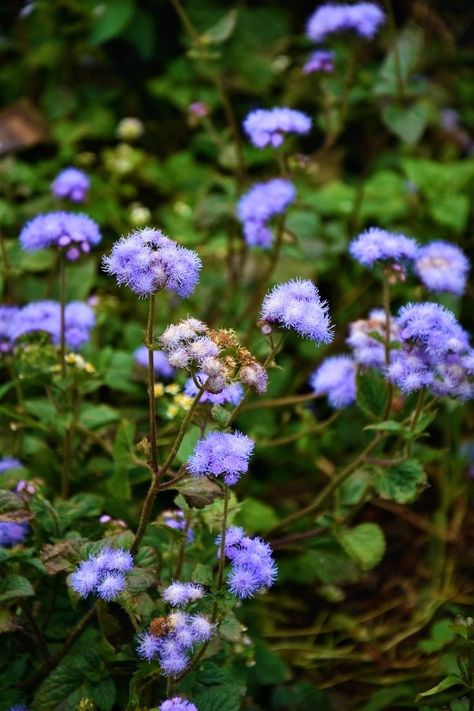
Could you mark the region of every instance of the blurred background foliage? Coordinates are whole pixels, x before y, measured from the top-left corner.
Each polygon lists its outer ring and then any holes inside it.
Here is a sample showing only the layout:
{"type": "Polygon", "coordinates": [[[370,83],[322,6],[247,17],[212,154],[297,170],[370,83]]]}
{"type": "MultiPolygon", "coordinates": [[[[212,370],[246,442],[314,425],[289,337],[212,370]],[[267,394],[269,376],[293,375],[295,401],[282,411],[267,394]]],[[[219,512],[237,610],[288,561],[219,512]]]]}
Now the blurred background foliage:
{"type": "MultiPolygon", "coordinates": [[[[394,2],[394,22],[372,43],[334,39],[337,71],[329,77],[304,76],[301,68],[310,49],[303,30],[315,2],[186,0],[184,6],[193,26],[185,28],[168,0],[38,0],[26,3],[9,0],[0,6],[0,79],[3,109],[0,115],[0,224],[11,278],[0,284],[3,302],[20,303],[57,296],[55,279],[46,278],[54,257],[49,253],[21,253],[15,238],[27,218],[57,206],[48,188],[59,169],[73,163],[90,174],[93,182],[86,211],[101,224],[105,238],[100,248],[106,253],[117,236],[145,224],[157,225],[182,244],[198,249],[206,267],[195,297],[181,305],[170,299],[158,316],[159,328],[187,313],[250,336],[256,353],[265,349],[251,328],[252,300],[267,269],[268,256],[245,249],[234,214],[236,199],[246,186],[279,170],[272,153],[251,148],[241,137],[239,124],[251,108],[286,104],[310,113],[316,128],[291,154],[289,163],[299,193],[289,215],[283,248],[273,281],[306,275],[316,280],[336,323],[336,343],[316,354],[312,345],[291,336],[271,378],[270,397],[306,392],[307,377],[324,354],[343,350],[348,323],[380,304],[380,282],[348,259],[347,242],[364,227],[373,224],[414,235],[421,242],[441,238],[458,243],[472,259],[472,203],[474,180],[474,51],[470,42],[474,9],[472,2],[413,0],[394,2]],[[188,108],[195,102],[205,103],[205,115],[197,118],[188,108]]],[[[455,616],[472,609],[472,515],[469,509],[467,471],[458,446],[472,437],[473,413],[449,403],[431,432],[423,453],[432,484],[409,509],[401,507],[416,496],[386,495],[364,508],[365,471],[358,471],[345,485],[335,506],[339,516],[359,501],[365,521],[382,523],[388,548],[381,564],[356,565],[344,545],[325,533],[302,545],[281,544],[279,587],[270,593],[265,604],[251,602],[241,616],[256,642],[254,667],[245,669],[249,689],[244,708],[250,710],[448,708],[441,695],[434,705],[414,697],[452,669],[463,642],[450,627],[455,616]]],[[[136,466],[118,467],[117,461],[146,428],[145,391],[138,378],[132,379],[133,351],[141,342],[146,308],[128,293],[114,289],[99,268],[99,257],[70,267],[69,296],[75,299],[98,298],[99,328],[85,354],[98,371],[88,387],[96,401],[81,412],[81,424],[111,439],[115,462],[90,441],[80,443],[86,464],[76,474],[76,490],[101,495],[109,514],[133,521],[149,475],[136,466]]],[[[241,428],[259,442],[253,472],[241,485],[239,521],[251,532],[266,533],[287,510],[306,501],[345,456],[359,446],[365,413],[351,410],[330,431],[315,436],[311,426],[331,413],[319,401],[315,408],[249,411],[241,419],[241,428]],[[309,433],[282,447],[275,443],[284,428],[285,434],[309,433]]],[[[34,428],[21,437],[21,450],[32,472],[48,480],[59,467],[54,448],[34,428]]],[[[472,283],[464,300],[441,299],[473,330],[472,283]]],[[[34,396],[23,415],[51,428],[55,415],[34,396]]],[[[420,295],[419,287],[400,285],[394,289],[394,307],[420,295]]],[[[455,711],[473,708],[461,696],[448,707],[455,711]]],[[[101,509],[89,498],[88,515],[101,509]]],[[[8,423],[8,391],[2,392],[7,401],[2,412],[8,423]]],[[[169,416],[166,399],[160,405],[163,418],[169,416]]],[[[17,437],[5,427],[3,441],[17,437]]]]}

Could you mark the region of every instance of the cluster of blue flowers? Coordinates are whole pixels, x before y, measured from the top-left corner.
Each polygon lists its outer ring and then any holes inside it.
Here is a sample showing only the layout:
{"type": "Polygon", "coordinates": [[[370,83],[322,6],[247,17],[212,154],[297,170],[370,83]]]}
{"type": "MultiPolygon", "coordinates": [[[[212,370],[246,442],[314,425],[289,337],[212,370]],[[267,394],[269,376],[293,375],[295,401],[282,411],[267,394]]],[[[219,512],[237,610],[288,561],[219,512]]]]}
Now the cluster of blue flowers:
{"type": "Polygon", "coordinates": [[[250,140],[255,147],[262,148],[269,146],[275,148],[279,147],[283,144],[286,134],[307,134],[311,129],[312,123],[311,118],[302,112],[286,107],[275,107],[271,109],[258,109],[250,112],[244,121],[243,127],[250,140]]]}
{"type": "MultiPolygon", "coordinates": [[[[170,528],[177,530],[184,531],[186,528],[186,522],[185,517],[183,511],[177,509],[175,510],[169,510],[162,512],[163,523],[170,528]]],[[[190,526],[187,531],[186,539],[188,543],[193,542],[195,537],[193,530],[190,526]]]]}
{"type": "MultiPolygon", "coordinates": [[[[58,344],[60,340],[60,305],[57,301],[35,301],[21,308],[10,306],[0,308],[0,352],[7,353],[12,351],[16,343],[21,337],[34,332],[43,332],[49,334],[53,343],[58,344]]],[[[95,312],[87,303],[75,301],[66,305],[65,312],[65,340],[67,346],[74,349],[82,346],[89,341],[91,331],[95,324],[95,312]]]]}
{"type": "Polygon", "coordinates": [[[303,67],[303,74],[322,73],[328,74],[334,71],[335,63],[335,56],[333,51],[321,49],[311,53],[303,67]]]}
{"type": "Polygon", "coordinates": [[[0,522],[0,547],[10,547],[22,543],[29,533],[29,526],[27,523],[17,522],[0,522]]]}
{"type": "Polygon", "coordinates": [[[38,215],[28,222],[21,231],[19,238],[22,248],[26,251],[44,249],[54,246],[64,252],[67,259],[71,261],[76,261],[83,254],[89,253],[92,247],[98,244],[101,240],[101,235],[98,225],[87,215],[59,211],[38,215]]]}
{"type": "Polygon", "coordinates": [[[372,266],[377,262],[381,262],[398,263],[414,259],[417,252],[418,246],[415,240],[402,234],[394,233],[389,232],[380,228],[372,227],[362,233],[354,240],[350,243],[350,252],[351,256],[364,266],[372,266]]]}
{"type": "Polygon", "coordinates": [[[192,455],[188,460],[187,467],[190,473],[197,478],[207,475],[217,476],[223,475],[225,485],[232,486],[236,484],[242,474],[248,471],[249,460],[254,448],[254,442],[248,437],[239,432],[230,433],[218,432],[211,432],[198,441],[192,455]]]}
{"type": "Polygon", "coordinates": [[[329,343],[333,337],[327,304],[321,300],[317,287],[309,280],[294,279],[285,283],[277,285],[265,296],[261,309],[261,318],[266,324],[294,330],[303,337],[308,338],[318,343],[329,343]]]}
{"type": "Polygon", "coordinates": [[[14,457],[10,456],[0,458],[0,474],[3,474],[9,471],[17,469],[21,469],[23,466],[20,460],[14,457]]]}
{"type": "MultiPolygon", "coordinates": [[[[165,379],[169,379],[173,377],[175,371],[164,352],[159,350],[153,350],[153,362],[155,374],[165,379]]],[[[148,368],[148,350],[146,346],[141,346],[135,350],[134,355],[135,362],[139,367],[148,368]]]]}
{"type": "Polygon", "coordinates": [[[174,697],[163,702],[160,706],[160,711],[198,711],[197,707],[191,702],[181,697],[174,697]]]}
{"type": "MultiPolygon", "coordinates": [[[[225,556],[231,561],[231,569],[227,578],[227,583],[231,593],[241,599],[251,597],[259,591],[270,587],[276,579],[277,573],[277,568],[274,561],[271,547],[262,538],[246,536],[242,528],[233,526],[226,530],[224,545],[225,556]]],[[[220,534],[215,541],[220,551],[221,541],[220,534]]]]}
{"type": "Polygon", "coordinates": [[[166,287],[183,298],[190,296],[194,290],[198,281],[200,269],[202,265],[197,253],[192,250],[182,247],[167,237],[160,230],[145,228],[133,232],[128,236],[121,239],[114,244],[110,255],[104,257],[103,262],[104,268],[107,273],[115,276],[118,284],[127,286],[141,297],[147,297],[166,287]]]}
{"type": "MultiPolygon", "coordinates": [[[[165,634],[155,634],[153,628],[141,634],[138,639],[137,652],[140,657],[149,661],[155,660],[159,661],[163,674],[174,677],[181,673],[189,664],[191,654],[195,645],[207,642],[212,636],[214,632],[214,626],[205,615],[197,614],[191,614],[180,610],[173,612],[166,617],[165,634]]],[[[173,582],[163,593],[163,597],[173,607],[181,607],[194,602],[203,596],[204,592],[203,587],[189,583],[173,582]]]]}
{"type": "Polygon", "coordinates": [[[373,38],[385,20],[385,15],[378,5],[370,2],[359,2],[351,5],[328,3],[318,7],[309,20],[307,26],[307,36],[316,43],[322,42],[330,35],[346,31],[351,31],[363,38],[369,39],[373,38]]]}
{"type": "Polygon", "coordinates": [[[339,355],[330,357],[324,360],[320,367],[316,369],[310,377],[310,385],[315,393],[319,395],[326,395],[330,406],[336,409],[346,407],[352,404],[356,399],[356,365],[353,359],[348,355],[339,355]]]}
{"type": "Polygon", "coordinates": [[[273,240],[273,232],[268,226],[268,222],[275,216],[283,213],[288,206],[293,202],[296,196],[296,191],[294,186],[290,181],[282,179],[273,179],[263,183],[259,183],[255,185],[240,198],[237,207],[237,216],[243,226],[244,237],[248,245],[252,247],[257,246],[265,249],[271,247],[273,240]]]}
{"type": "Polygon", "coordinates": [[[90,181],[87,175],[82,171],[72,166],[61,171],[54,180],[51,186],[52,191],[55,196],[62,199],[66,198],[76,203],[80,203],[84,201],[87,195],[90,185],[90,181]]]}
{"type": "Polygon", "coordinates": [[[97,554],[92,555],[86,560],[80,563],[76,570],[70,575],[70,584],[73,590],[84,598],[93,593],[105,601],[110,601],[115,599],[124,591],[126,583],[125,574],[133,568],[133,557],[126,549],[105,547],[97,554]]]}

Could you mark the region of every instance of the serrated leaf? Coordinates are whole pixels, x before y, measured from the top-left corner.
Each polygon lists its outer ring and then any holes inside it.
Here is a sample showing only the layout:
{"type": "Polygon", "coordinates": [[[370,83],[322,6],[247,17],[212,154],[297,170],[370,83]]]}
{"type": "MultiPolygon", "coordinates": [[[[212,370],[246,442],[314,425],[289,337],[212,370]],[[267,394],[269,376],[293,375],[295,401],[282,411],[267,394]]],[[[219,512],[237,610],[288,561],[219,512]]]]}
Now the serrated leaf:
{"type": "Polygon", "coordinates": [[[419,462],[415,460],[409,460],[383,470],[376,479],[376,490],[381,498],[392,500],[400,504],[407,504],[415,501],[419,493],[426,485],[427,480],[425,472],[423,468],[419,462]]]}
{"type": "Polygon", "coordinates": [[[35,593],[31,583],[24,577],[16,575],[10,575],[0,581],[0,602],[2,602],[18,598],[33,596],[35,593]]]}
{"type": "Polygon", "coordinates": [[[380,563],[384,555],[386,546],[384,533],[378,525],[371,522],[360,524],[351,529],[337,529],[336,535],[342,547],[350,558],[363,570],[367,571],[373,568],[380,563]]]}
{"type": "Polygon", "coordinates": [[[462,680],[457,676],[451,674],[447,676],[435,686],[428,690],[419,694],[416,698],[416,702],[417,701],[426,697],[432,696],[452,687],[458,685],[462,685],[462,680]]]}
{"type": "Polygon", "coordinates": [[[196,694],[196,705],[200,711],[239,711],[241,707],[241,701],[246,689],[241,686],[236,684],[226,683],[228,684],[217,686],[211,686],[196,694]]]}
{"type": "Polygon", "coordinates": [[[205,477],[186,477],[178,482],[174,488],[178,490],[184,498],[188,506],[200,509],[210,504],[216,500],[223,497],[223,492],[222,488],[217,482],[205,477]]]}
{"type": "Polygon", "coordinates": [[[193,582],[208,586],[211,586],[213,582],[213,570],[211,566],[198,563],[194,568],[191,575],[191,579],[193,582]]]}
{"type": "Polygon", "coordinates": [[[382,376],[374,370],[357,375],[357,403],[363,412],[372,419],[378,419],[383,417],[388,401],[388,392],[386,383],[382,376]]]}

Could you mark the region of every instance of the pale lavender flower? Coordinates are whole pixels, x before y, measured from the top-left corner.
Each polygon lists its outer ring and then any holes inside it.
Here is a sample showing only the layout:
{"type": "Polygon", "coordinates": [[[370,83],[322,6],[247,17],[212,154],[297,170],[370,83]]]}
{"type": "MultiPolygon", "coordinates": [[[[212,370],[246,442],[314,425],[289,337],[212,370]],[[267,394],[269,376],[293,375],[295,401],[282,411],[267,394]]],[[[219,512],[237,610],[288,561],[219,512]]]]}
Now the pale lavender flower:
{"type": "Polygon", "coordinates": [[[106,572],[101,578],[100,582],[97,586],[96,590],[99,597],[106,601],[110,601],[118,597],[125,588],[126,581],[124,576],[122,573],[110,572],[106,572]]]}
{"type": "MultiPolygon", "coordinates": [[[[54,344],[58,344],[60,340],[60,303],[52,301],[38,301],[26,305],[16,313],[10,327],[10,335],[13,342],[25,335],[37,331],[44,332],[50,335],[54,344]]],[[[84,302],[70,302],[65,309],[65,337],[66,345],[71,348],[77,348],[87,343],[90,337],[90,333],[95,324],[95,312],[84,302]]]]}
{"type": "Polygon", "coordinates": [[[290,204],[295,200],[296,192],[294,185],[288,180],[278,178],[266,182],[256,184],[241,197],[237,205],[237,217],[242,224],[245,238],[248,245],[254,247],[269,248],[273,241],[273,234],[267,223],[274,217],[283,213],[290,204]]]}
{"type": "Polygon", "coordinates": [[[224,482],[231,487],[236,484],[242,474],[248,471],[249,460],[254,448],[254,442],[248,437],[239,432],[229,433],[211,432],[198,441],[187,465],[190,473],[196,477],[211,475],[215,476],[224,475],[224,482]]]}
{"type": "Polygon", "coordinates": [[[351,256],[364,266],[372,266],[377,262],[382,262],[397,263],[415,259],[417,252],[418,246],[415,240],[402,234],[392,233],[376,227],[372,227],[362,233],[355,239],[351,243],[349,248],[351,256]]]}
{"type": "MultiPolygon", "coordinates": [[[[172,378],[175,372],[170,364],[166,355],[162,350],[154,350],[153,353],[154,374],[166,379],[172,378]]],[[[141,367],[148,368],[148,350],[146,346],[141,346],[135,350],[134,355],[135,363],[141,367]]]]}
{"type": "Polygon", "coordinates": [[[91,248],[101,242],[101,234],[98,226],[91,218],[84,214],[63,212],[59,211],[36,216],[23,227],[19,237],[20,243],[23,249],[28,251],[48,248],[53,246],[63,251],[68,260],[75,261],[83,254],[90,252],[91,248]]]}
{"type": "MultiPolygon", "coordinates": [[[[200,397],[200,404],[209,403],[213,405],[221,405],[228,404],[238,405],[244,394],[242,386],[235,382],[228,385],[219,393],[215,394],[204,390],[200,397]]],[[[189,378],[186,383],[184,389],[184,393],[190,397],[195,397],[198,392],[197,386],[193,379],[189,378]]],[[[199,382],[205,383],[208,377],[200,371],[196,376],[199,382]]]]}
{"type": "Polygon", "coordinates": [[[310,131],[312,124],[311,118],[302,112],[286,107],[275,107],[271,109],[258,109],[250,112],[244,121],[243,126],[253,145],[259,148],[263,148],[267,146],[278,147],[282,145],[286,134],[305,134],[310,131]]]}
{"type": "MultiPolygon", "coordinates": [[[[350,324],[349,329],[349,336],[346,341],[353,351],[353,358],[357,364],[369,367],[383,368],[385,365],[385,351],[386,315],[383,309],[374,309],[369,314],[368,319],[360,319],[350,324]]],[[[390,342],[394,342],[398,340],[398,326],[395,318],[390,318],[390,342]]]]}
{"type": "Polygon", "coordinates": [[[466,333],[458,323],[453,313],[439,304],[430,302],[409,303],[401,308],[397,319],[397,323],[401,340],[405,342],[409,341],[422,345],[430,355],[442,355],[449,352],[460,353],[468,348],[469,341],[466,333]]]}
{"type": "MultiPolygon", "coordinates": [[[[163,523],[167,526],[176,530],[185,531],[186,527],[186,522],[185,517],[183,511],[179,510],[171,510],[162,512],[163,523]]],[[[188,527],[186,539],[188,543],[193,542],[195,537],[193,531],[191,527],[188,527]]]]}
{"type": "Polygon", "coordinates": [[[70,586],[82,597],[86,597],[93,592],[99,597],[107,601],[115,599],[125,590],[126,581],[125,574],[133,568],[133,559],[130,553],[124,549],[116,549],[109,547],[104,547],[96,554],[81,562],[74,572],[70,575],[70,586]]]}
{"type": "Polygon", "coordinates": [[[11,470],[19,469],[23,467],[21,461],[14,457],[8,456],[0,459],[0,475],[5,473],[11,470]]]}
{"type": "Polygon", "coordinates": [[[81,562],[76,570],[70,575],[70,582],[72,589],[82,597],[86,597],[93,591],[94,591],[99,583],[100,574],[100,570],[93,559],[88,559],[88,560],[81,562]]]}
{"type": "Polygon", "coordinates": [[[204,588],[200,585],[192,583],[183,583],[176,581],[163,590],[162,596],[164,600],[174,607],[177,606],[184,606],[201,598],[204,596],[204,588]]]}
{"type": "Polygon", "coordinates": [[[128,237],[123,237],[113,245],[110,255],[103,258],[104,269],[107,273],[115,276],[119,285],[126,285],[141,297],[147,297],[166,287],[183,298],[190,296],[194,290],[199,278],[199,274],[202,264],[196,252],[180,246],[164,235],[161,231],[149,228],[132,232],[128,237]]]}
{"type": "Polygon", "coordinates": [[[181,697],[174,697],[163,702],[160,706],[160,711],[198,711],[198,708],[192,703],[188,700],[181,697]]]}
{"type": "Polygon", "coordinates": [[[314,392],[319,395],[326,395],[329,403],[334,408],[344,408],[354,403],[356,399],[356,372],[355,363],[351,357],[346,355],[328,357],[312,374],[310,378],[310,384],[314,392]]]}
{"type": "Polygon", "coordinates": [[[327,304],[321,300],[317,287],[309,280],[294,279],[278,285],[266,295],[261,308],[261,317],[265,322],[283,327],[295,331],[302,336],[310,339],[318,343],[328,343],[333,339],[327,304]]]}
{"type": "Polygon", "coordinates": [[[470,264],[462,250],[456,245],[440,241],[436,241],[418,249],[415,261],[415,270],[424,285],[429,291],[438,292],[449,292],[461,296],[465,290],[470,264]]]}
{"type": "Polygon", "coordinates": [[[29,527],[27,523],[7,522],[0,522],[0,547],[10,547],[23,542],[29,532],[29,527]]]}
{"type": "Polygon", "coordinates": [[[330,50],[325,50],[321,49],[313,52],[308,58],[303,67],[303,73],[307,75],[313,73],[332,73],[334,70],[334,52],[330,50]]]}
{"type": "Polygon", "coordinates": [[[90,181],[88,177],[84,172],[73,167],[69,167],[59,173],[51,185],[52,191],[55,196],[61,198],[68,198],[74,202],[79,203],[84,201],[90,186],[90,181]]]}
{"type": "Polygon", "coordinates": [[[318,7],[309,20],[307,26],[307,36],[313,41],[318,43],[324,40],[329,35],[346,31],[351,31],[363,38],[372,39],[385,21],[385,15],[378,5],[370,2],[359,2],[352,5],[328,3],[318,7]]]}
{"type": "MultiPolygon", "coordinates": [[[[231,569],[227,579],[229,589],[232,594],[242,599],[253,596],[256,592],[269,587],[273,584],[277,576],[277,568],[274,561],[271,547],[260,537],[241,536],[238,527],[226,531],[226,555],[231,561],[231,569]],[[233,540],[232,545],[227,545],[227,535],[233,540]]],[[[220,536],[216,542],[220,550],[220,536]]]]}
{"type": "Polygon", "coordinates": [[[138,641],[137,652],[140,657],[150,662],[158,655],[160,647],[160,639],[154,636],[149,632],[145,632],[138,636],[138,641]]]}

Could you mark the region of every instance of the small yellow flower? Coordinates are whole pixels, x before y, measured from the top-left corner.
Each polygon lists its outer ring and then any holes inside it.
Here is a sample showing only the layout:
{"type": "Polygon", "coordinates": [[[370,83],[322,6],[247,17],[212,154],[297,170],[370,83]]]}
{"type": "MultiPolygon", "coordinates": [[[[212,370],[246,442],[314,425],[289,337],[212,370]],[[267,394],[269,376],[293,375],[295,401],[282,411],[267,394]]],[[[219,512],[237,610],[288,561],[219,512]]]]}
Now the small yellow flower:
{"type": "Polygon", "coordinates": [[[179,408],[174,404],[170,404],[167,409],[166,413],[166,417],[169,419],[174,419],[177,415],[179,411],[179,408]]]}
{"type": "Polygon", "coordinates": [[[174,402],[177,406],[183,410],[187,411],[191,407],[193,400],[192,398],[184,394],[179,394],[174,397],[174,402]]]}
{"type": "Polygon", "coordinates": [[[154,384],[154,397],[157,398],[163,395],[165,391],[165,389],[162,383],[160,382],[154,384]]]}
{"type": "Polygon", "coordinates": [[[88,374],[92,374],[96,372],[96,371],[95,367],[90,363],[88,362],[86,363],[85,364],[84,369],[88,374]]]}
{"type": "Polygon", "coordinates": [[[180,386],[176,383],[172,383],[168,385],[164,388],[165,392],[172,395],[177,395],[180,391],[180,386]]]}

